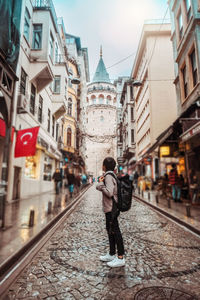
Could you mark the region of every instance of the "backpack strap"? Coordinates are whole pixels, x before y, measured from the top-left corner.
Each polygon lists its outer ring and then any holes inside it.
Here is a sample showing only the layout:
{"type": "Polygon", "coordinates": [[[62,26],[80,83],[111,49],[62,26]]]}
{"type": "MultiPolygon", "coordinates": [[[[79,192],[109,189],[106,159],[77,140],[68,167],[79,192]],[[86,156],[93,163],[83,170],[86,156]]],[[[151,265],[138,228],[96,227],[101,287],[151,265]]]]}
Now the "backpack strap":
{"type": "Polygon", "coordinates": [[[113,173],[115,172],[109,171],[103,176],[106,177],[108,175],[110,175],[115,179],[117,184],[118,184],[118,179],[116,175],[113,173]]]}

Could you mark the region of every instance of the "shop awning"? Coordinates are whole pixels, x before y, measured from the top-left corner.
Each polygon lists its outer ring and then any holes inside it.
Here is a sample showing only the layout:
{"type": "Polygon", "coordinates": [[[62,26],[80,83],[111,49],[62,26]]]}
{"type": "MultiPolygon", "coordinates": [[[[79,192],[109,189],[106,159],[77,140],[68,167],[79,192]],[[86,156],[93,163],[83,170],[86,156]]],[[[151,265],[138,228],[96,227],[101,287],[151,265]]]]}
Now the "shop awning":
{"type": "Polygon", "coordinates": [[[173,132],[173,125],[170,125],[167,129],[158,136],[155,143],[151,146],[143,156],[144,157],[148,154],[149,154],[153,151],[158,147],[164,143],[167,139],[173,132]]]}
{"type": "Polygon", "coordinates": [[[182,143],[185,142],[190,139],[196,135],[200,133],[200,121],[198,121],[198,122],[186,131],[180,136],[180,139],[182,143]]]}

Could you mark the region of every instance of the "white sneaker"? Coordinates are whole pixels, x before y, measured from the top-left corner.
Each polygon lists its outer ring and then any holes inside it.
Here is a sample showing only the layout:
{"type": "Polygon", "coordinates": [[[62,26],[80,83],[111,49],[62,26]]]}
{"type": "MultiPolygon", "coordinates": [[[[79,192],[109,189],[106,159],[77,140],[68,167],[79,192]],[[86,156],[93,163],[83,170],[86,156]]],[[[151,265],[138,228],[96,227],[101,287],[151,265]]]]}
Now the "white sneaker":
{"type": "Polygon", "coordinates": [[[110,262],[115,259],[116,256],[114,255],[110,255],[108,252],[106,255],[102,256],[100,256],[100,260],[104,262],[110,262]]]}
{"type": "Polygon", "coordinates": [[[122,259],[117,258],[119,257],[115,257],[115,259],[107,263],[108,266],[112,268],[113,267],[120,267],[125,266],[125,259],[124,258],[122,259]]]}

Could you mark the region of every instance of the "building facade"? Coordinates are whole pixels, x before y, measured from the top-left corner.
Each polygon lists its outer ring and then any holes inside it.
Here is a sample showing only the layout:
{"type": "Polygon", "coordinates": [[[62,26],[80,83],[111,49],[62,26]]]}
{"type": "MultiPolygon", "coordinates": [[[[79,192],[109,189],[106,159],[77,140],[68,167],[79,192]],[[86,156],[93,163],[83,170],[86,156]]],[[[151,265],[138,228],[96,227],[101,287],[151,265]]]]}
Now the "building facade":
{"type": "Polygon", "coordinates": [[[191,0],[177,1],[172,0],[168,2],[171,14],[172,28],[171,40],[173,45],[174,59],[175,80],[174,82],[176,89],[177,103],[179,122],[181,126],[177,147],[180,153],[182,150],[182,159],[184,163],[184,173],[183,173],[185,180],[188,184],[190,195],[192,195],[190,187],[195,177],[200,185],[200,156],[199,154],[200,146],[199,138],[200,136],[200,1],[191,0]]]}
{"type": "Polygon", "coordinates": [[[140,167],[140,173],[155,179],[158,172],[158,168],[157,164],[158,158],[158,153],[153,153],[149,156],[147,151],[154,143],[159,135],[176,119],[177,113],[175,88],[172,83],[174,79],[173,60],[173,53],[170,40],[171,32],[171,25],[166,23],[155,24],[155,22],[149,22],[144,24],[135,60],[131,74],[131,78],[138,80],[143,84],[138,87],[134,87],[134,101],[135,107],[134,111],[135,127],[136,157],[138,163],[140,167]]]}
{"type": "Polygon", "coordinates": [[[117,97],[117,160],[119,167],[123,165],[124,165],[125,160],[123,156],[123,148],[122,129],[122,110],[121,97],[125,81],[126,81],[130,78],[127,76],[121,76],[113,82],[116,87],[117,97]]]}
{"type": "Polygon", "coordinates": [[[87,96],[86,119],[86,130],[84,134],[85,135],[86,155],[86,164],[87,172],[92,175],[96,177],[102,174],[102,163],[105,157],[110,156],[114,157],[116,160],[116,134],[117,114],[117,110],[116,87],[111,83],[102,58],[102,50],[100,54],[100,59],[92,82],[88,85],[87,96]]]}
{"type": "MultiPolygon", "coordinates": [[[[14,76],[13,80],[19,79],[15,87],[15,94],[13,91],[13,113],[12,124],[10,123],[13,127],[12,142],[10,149],[9,172],[9,177],[7,197],[8,201],[31,196],[37,194],[50,191],[54,189],[54,183],[52,180],[52,175],[57,167],[63,170],[67,157],[74,169],[83,163],[77,151],[77,134],[80,118],[81,97],[86,98],[86,81],[84,76],[84,72],[90,73],[88,65],[81,76],[82,61],[86,63],[87,49],[84,48],[77,49],[78,57],[72,55],[70,45],[68,42],[65,27],[62,18],[58,19],[52,1],[35,1],[27,0],[22,2],[20,25],[20,35],[21,41],[19,49],[19,58],[15,74],[10,75],[14,76]],[[40,126],[36,147],[36,153],[34,156],[14,158],[14,151],[17,132],[22,129],[32,128],[37,126],[40,126]],[[85,92],[81,96],[81,86],[85,92]],[[64,155],[65,151],[70,154],[69,157],[64,155]]],[[[2,141],[0,145],[0,150],[4,151],[4,144],[2,141]]],[[[0,161],[3,161],[3,156],[0,152],[0,161]]]]}

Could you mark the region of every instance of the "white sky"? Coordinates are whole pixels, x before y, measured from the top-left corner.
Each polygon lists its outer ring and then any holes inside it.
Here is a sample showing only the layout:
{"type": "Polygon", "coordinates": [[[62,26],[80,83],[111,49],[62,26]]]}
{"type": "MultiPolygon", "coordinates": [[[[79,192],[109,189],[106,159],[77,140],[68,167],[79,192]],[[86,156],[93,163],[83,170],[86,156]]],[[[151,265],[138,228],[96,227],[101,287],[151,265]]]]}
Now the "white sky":
{"type": "MultiPolygon", "coordinates": [[[[123,62],[109,69],[109,67],[133,53],[136,53],[144,20],[151,19],[163,19],[167,9],[167,0],[53,0],[56,11],[58,17],[63,17],[65,26],[67,32],[81,38],[81,47],[88,47],[90,75],[92,81],[92,79],[99,60],[100,45],[102,44],[103,50],[103,58],[111,80],[113,80],[122,75],[129,76],[134,62],[134,55],[123,62]]],[[[169,12],[166,17],[169,18],[169,12]]]]}

